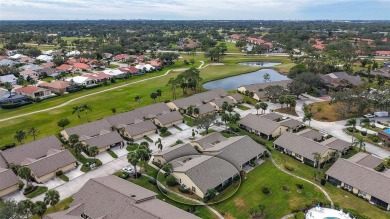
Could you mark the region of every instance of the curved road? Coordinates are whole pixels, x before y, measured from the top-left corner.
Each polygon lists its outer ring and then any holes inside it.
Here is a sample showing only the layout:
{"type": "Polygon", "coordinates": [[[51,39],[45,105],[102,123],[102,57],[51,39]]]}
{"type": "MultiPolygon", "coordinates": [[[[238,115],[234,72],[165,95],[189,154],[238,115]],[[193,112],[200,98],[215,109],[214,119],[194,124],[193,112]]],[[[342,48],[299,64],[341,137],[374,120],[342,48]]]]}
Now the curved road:
{"type": "MultiPolygon", "coordinates": [[[[62,107],[67,105],[75,101],[80,99],[109,91],[124,87],[142,82],[147,81],[166,76],[167,75],[172,71],[175,69],[170,69],[172,70],[168,70],[165,74],[137,81],[118,86],[109,88],[104,90],[98,91],[94,93],[88,94],[78,97],[74,98],[63,103],[59,105],[52,107],[27,113],[22,114],[15,116],[9,117],[4,119],[0,119],[0,122],[2,122],[25,116],[39,113],[44,112],[62,107]]],[[[203,67],[204,63],[204,61],[201,61],[201,65],[197,68],[200,69],[203,67]]]]}

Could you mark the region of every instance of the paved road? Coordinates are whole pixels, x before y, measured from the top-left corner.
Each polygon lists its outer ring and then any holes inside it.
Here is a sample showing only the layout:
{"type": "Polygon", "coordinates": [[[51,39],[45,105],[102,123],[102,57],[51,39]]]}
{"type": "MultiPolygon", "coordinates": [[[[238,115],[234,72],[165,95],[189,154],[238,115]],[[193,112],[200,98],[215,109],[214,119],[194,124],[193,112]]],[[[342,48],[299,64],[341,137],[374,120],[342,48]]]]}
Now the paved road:
{"type": "MultiPolygon", "coordinates": [[[[169,74],[173,69],[168,71],[162,75],[157,76],[129,83],[118,86],[112,87],[104,90],[93,92],[95,93],[88,94],[78,97],[74,98],[59,105],[52,107],[27,113],[22,114],[10,117],[4,119],[0,119],[0,122],[8,121],[13,119],[22,117],[39,113],[44,112],[63,107],[64,106],[68,105],[73,102],[80,99],[99,94],[109,91],[121,88],[139,83],[146,81],[152,80],[158,78],[163,77],[169,74]]],[[[200,61],[201,65],[197,68],[200,69],[204,65],[204,61],[200,61]]]]}

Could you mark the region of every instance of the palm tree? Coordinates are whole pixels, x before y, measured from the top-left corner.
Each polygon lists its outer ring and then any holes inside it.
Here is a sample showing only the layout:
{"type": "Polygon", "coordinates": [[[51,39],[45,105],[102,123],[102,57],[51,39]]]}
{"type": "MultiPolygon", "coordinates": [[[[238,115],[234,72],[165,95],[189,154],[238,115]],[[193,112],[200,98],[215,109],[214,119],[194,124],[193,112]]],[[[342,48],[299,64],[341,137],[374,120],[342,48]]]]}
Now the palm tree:
{"type": "Polygon", "coordinates": [[[89,155],[95,158],[97,154],[98,155],[99,154],[99,150],[97,146],[92,146],[94,147],[89,147],[88,149],[89,155]]]}
{"type": "Polygon", "coordinates": [[[268,104],[264,102],[262,102],[260,103],[260,107],[263,111],[263,115],[268,107],[268,104]]]}
{"type": "Polygon", "coordinates": [[[143,96],[138,95],[137,94],[134,98],[135,101],[139,103],[137,104],[140,104],[142,97],[143,96]]]}
{"type": "Polygon", "coordinates": [[[228,102],[224,101],[221,107],[221,108],[223,111],[224,113],[226,111],[229,105],[228,102]]]}
{"type": "Polygon", "coordinates": [[[140,159],[138,154],[134,152],[130,152],[127,156],[128,162],[133,165],[134,169],[134,178],[137,178],[137,171],[136,166],[140,159]]]}
{"type": "Polygon", "coordinates": [[[74,146],[78,141],[79,143],[79,135],[75,134],[71,134],[68,139],[69,142],[71,146],[74,146]]]}
{"type": "Polygon", "coordinates": [[[365,145],[364,138],[361,136],[360,136],[356,137],[356,138],[352,144],[352,146],[354,146],[359,147],[359,151],[360,151],[364,150],[366,143],[365,145]]]}
{"type": "Polygon", "coordinates": [[[36,140],[36,136],[40,133],[39,129],[35,128],[36,127],[32,127],[28,129],[28,134],[32,136],[34,140],[36,140]]]}
{"type": "Polygon", "coordinates": [[[19,202],[17,208],[18,206],[18,210],[17,211],[21,213],[24,217],[25,218],[30,218],[31,214],[33,214],[35,205],[30,199],[26,199],[19,202]]]}
{"type": "Polygon", "coordinates": [[[85,111],[86,119],[88,123],[88,111],[92,111],[92,106],[88,104],[84,104],[80,107],[82,107],[83,111],[85,111]]]}
{"type": "Polygon", "coordinates": [[[31,172],[31,170],[27,167],[21,167],[19,168],[17,173],[19,177],[26,180],[26,184],[29,185],[29,183],[32,177],[31,172]]]}
{"type": "Polygon", "coordinates": [[[227,122],[231,121],[230,120],[230,116],[231,117],[229,114],[223,113],[221,117],[221,119],[225,124],[225,128],[227,131],[227,122]]]}
{"type": "Polygon", "coordinates": [[[172,100],[175,100],[176,98],[176,88],[178,81],[174,78],[170,78],[167,85],[168,86],[170,85],[171,86],[172,96],[172,100]]]}
{"type": "MultiPolygon", "coordinates": [[[[354,118],[347,120],[346,125],[347,126],[352,126],[353,129],[352,130],[353,134],[355,132],[355,128],[357,124],[357,122],[356,118],[354,118]]],[[[354,140],[354,138],[352,134],[352,143],[354,140]]]]}
{"type": "Polygon", "coordinates": [[[156,93],[154,93],[154,92],[150,94],[150,98],[154,99],[153,100],[153,103],[155,103],[157,98],[158,97],[156,93]]]}
{"type": "Polygon", "coordinates": [[[79,105],[75,106],[71,109],[73,110],[72,113],[73,114],[77,113],[79,119],[81,120],[81,116],[80,113],[84,110],[82,106],[77,106],[79,105]]]}
{"type": "Polygon", "coordinates": [[[257,111],[257,116],[258,114],[258,110],[261,108],[260,103],[256,103],[255,108],[257,111]]]}
{"type": "Polygon", "coordinates": [[[60,200],[60,196],[58,191],[54,190],[50,190],[45,193],[44,202],[48,205],[52,206],[55,211],[55,206],[60,200]]]}
{"type": "Polygon", "coordinates": [[[8,82],[6,84],[5,82],[5,86],[6,90],[9,92],[9,96],[10,98],[12,94],[11,93],[11,92],[13,88],[12,84],[8,82]]]}
{"type": "Polygon", "coordinates": [[[138,150],[136,152],[138,155],[140,159],[140,161],[142,161],[144,165],[144,169],[146,173],[147,171],[147,167],[146,169],[147,163],[149,160],[151,156],[151,151],[148,147],[144,146],[140,146],[138,150]]]}
{"type": "Polygon", "coordinates": [[[193,109],[193,113],[198,116],[200,112],[199,107],[198,109],[197,107],[193,109]]]}
{"type": "Polygon", "coordinates": [[[317,152],[314,152],[313,155],[314,155],[314,159],[316,162],[317,168],[320,169],[320,166],[321,154],[317,152]]]}
{"type": "Polygon", "coordinates": [[[191,105],[189,106],[188,106],[186,111],[188,115],[192,115],[193,113],[193,109],[194,109],[192,105],[191,105]]]}
{"type": "Polygon", "coordinates": [[[270,75],[271,74],[267,73],[263,75],[264,82],[267,83],[267,81],[270,81],[270,75]]]}
{"type": "Polygon", "coordinates": [[[364,126],[365,127],[369,125],[371,121],[369,120],[371,119],[365,118],[360,120],[360,124],[364,126]]]}
{"type": "Polygon", "coordinates": [[[308,111],[310,112],[305,112],[305,114],[303,118],[303,122],[309,121],[309,126],[310,128],[310,124],[312,119],[312,112],[308,111]]]}
{"type": "Polygon", "coordinates": [[[41,201],[37,201],[35,204],[34,210],[34,214],[38,215],[41,219],[42,219],[43,215],[44,215],[47,209],[47,206],[45,202],[41,201]]]}
{"type": "Polygon", "coordinates": [[[155,146],[156,144],[158,148],[161,152],[163,148],[162,142],[160,138],[157,138],[159,139],[155,142],[155,146]]]}
{"type": "Polygon", "coordinates": [[[76,154],[80,154],[83,149],[84,149],[84,145],[80,142],[76,142],[78,143],[74,144],[74,149],[76,153],[76,154]]]}
{"type": "Polygon", "coordinates": [[[13,137],[21,144],[23,141],[24,140],[26,139],[26,132],[25,132],[22,130],[17,130],[14,136],[13,137]]]}
{"type": "Polygon", "coordinates": [[[161,95],[162,97],[162,93],[161,89],[157,89],[156,92],[157,95],[160,100],[161,95]]]}
{"type": "Polygon", "coordinates": [[[283,108],[285,101],[285,96],[280,96],[279,99],[279,103],[281,104],[281,108],[283,108]]]}

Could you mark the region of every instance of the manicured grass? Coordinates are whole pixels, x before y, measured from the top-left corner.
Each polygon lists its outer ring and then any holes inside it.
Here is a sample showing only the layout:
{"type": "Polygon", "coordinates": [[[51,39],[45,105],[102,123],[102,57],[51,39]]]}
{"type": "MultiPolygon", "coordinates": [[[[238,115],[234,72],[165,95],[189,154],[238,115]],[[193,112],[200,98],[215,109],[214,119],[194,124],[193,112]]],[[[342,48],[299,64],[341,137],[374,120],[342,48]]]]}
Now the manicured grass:
{"type": "Polygon", "coordinates": [[[112,157],[116,159],[117,157],[118,159],[118,155],[114,152],[110,150],[108,151],[107,151],[112,157]]]}
{"type": "Polygon", "coordinates": [[[69,179],[66,175],[62,175],[58,177],[63,181],[66,182],[70,181],[69,180],[69,179]]]}
{"type": "Polygon", "coordinates": [[[84,172],[88,172],[92,170],[91,169],[89,166],[83,165],[80,169],[80,171],[84,172]]]}
{"type": "Polygon", "coordinates": [[[73,40],[77,40],[77,39],[81,40],[85,40],[88,39],[90,41],[94,41],[96,40],[92,37],[61,37],[62,40],[67,41],[68,45],[69,45],[71,44],[73,40]]]}
{"type": "Polygon", "coordinates": [[[173,125],[173,127],[180,131],[183,131],[183,129],[176,125],[173,125]]]}
{"type": "Polygon", "coordinates": [[[151,143],[153,143],[153,141],[150,137],[146,136],[144,137],[145,139],[146,140],[151,143]]]}
{"type": "Polygon", "coordinates": [[[110,64],[108,67],[112,69],[118,68],[120,66],[115,64],[110,64]]]}
{"type": "MultiPolygon", "coordinates": [[[[359,214],[367,216],[371,218],[388,218],[389,214],[370,204],[369,202],[365,201],[351,193],[344,190],[338,188],[327,182],[326,185],[322,186],[328,193],[331,197],[332,201],[339,203],[341,208],[347,208],[359,212],[359,214]]],[[[293,173],[300,176],[310,180],[316,184],[320,185],[320,183],[314,180],[314,174],[316,169],[305,164],[289,156],[283,154],[275,150],[272,150],[272,154],[276,162],[281,166],[286,163],[290,166],[294,167],[293,173]]],[[[357,150],[355,147],[346,157],[352,156],[352,154],[356,154],[357,150]]],[[[322,177],[330,166],[328,164],[324,170],[322,170],[322,177]]]]}
{"type": "Polygon", "coordinates": [[[223,213],[226,218],[251,218],[250,213],[250,209],[258,209],[259,204],[265,205],[266,218],[279,218],[290,213],[292,209],[297,209],[302,207],[309,202],[325,201],[326,199],[320,190],[314,187],[314,186],[303,181],[292,177],[280,171],[272,164],[270,160],[266,160],[265,162],[247,174],[243,179],[241,186],[233,196],[225,201],[213,205],[219,212],[223,213]],[[264,194],[260,189],[264,187],[271,189],[271,194],[264,194]],[[304,184],[304,189],[300,192],[296,189],[295,184],[304,184]],[[282,189],[283,186],[288,186],[291,191],[289,192],[282,189]]]}
{"type": "MultiPolygon", "coordinates": [[[[45,213],[45,214],[49,214],[57,212],[62,211],[69,208],[69,205],[73,202],[73,198],[71,197],[62,200],[57,204],[53,207],[53,206],[48,207],[45,213]]],[[[39,219],[39,217],[35,215],[30,218],[32,219],[39,219]]]]}
{"type": "Polygon", "coordinates": [[[36,197],[44,193],[48,190],[48,188],[44,186],[39,186],[36,190],[31,193],[27,195],[25,195],[26,197],[31,199],[32,198],[36,197]]]}
{"type": "Polygon", "coordinates": [[[208,134],[216,132],[216,130],[212,129],[210,129],[209,128],[208,133],[205,131],[198,133],[202,136],[204,136],[208,134]]]}
{"type": "Polygon", "coordinates": [[[235,46],[237,44],[230,42],[221,41],[219,42],[218,43],[218,44],[225,43],[225,44],[227,48],[227,52],[230,53],[239,53],[241,52],[240,48],[239,48],[235,46]]]}
{"type": "Polygon", "coordinates": [[[172,135],[172,133],[168,131],[167,131],[163,133],[160,133],[160,136],[163,137],[167,137],[171,135],[172,135]]]}
{"type": "Polygon", "coordinates": [[[194,119],[189,117],[185,115],[184,114],[184,118],[186,125],[187,125],[191,127],[195,126],[194,125],[194,119]]]}
{"type": "Polygon", "coordinates": [[[244,105],[240,105],[242,104],[238,105],[237,104],[237,108],[244,111],[247,110],[251,109],[250,108],[244,105]]]}

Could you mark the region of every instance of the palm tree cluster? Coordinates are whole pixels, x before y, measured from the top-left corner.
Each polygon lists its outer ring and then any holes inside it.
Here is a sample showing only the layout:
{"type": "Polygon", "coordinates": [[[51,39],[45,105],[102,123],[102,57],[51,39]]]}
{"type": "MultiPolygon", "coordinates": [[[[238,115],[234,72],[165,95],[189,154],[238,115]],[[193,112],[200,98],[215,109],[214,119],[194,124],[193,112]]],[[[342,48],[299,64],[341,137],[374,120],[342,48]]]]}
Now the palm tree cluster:
{"type": "MultiPolygon", "coordinates": [[[[136,150],[129,152],[129,154],[127,156],[128,162],[133,165],[134,171],[134,178],[137,178],[137,169],[136,167],[139,162],[141,162],[143,163],[145,172],[147,172],[147,168],[146,167],[149,160],[151,156],[151,152],[152,152],[149,148],[147,144],[141,144],[136,150]]],[[[160,138],[160,144],[162,149],[162,147],[161,140],[160,138]]]]}
{"type": "Polygon", "coordinates": [[[27,129],[27,132],[23,130],[17,130],[13,136],[21,145],[25,139],[26,140],[28,135],[32,136],[35,141],[36,139],[36,137],[40,134],[40,130],[35,127],[32,127],[27,129]]]}
{"type": "Polygon", "coordinates": [[[73,114],[77,113],[77,115],[80,120],[82,119],[81,114],[83,112],[85,112],[86,121],[88,122],[89,121],[88,116],[88,111],[92,111],[92,109],[93,109],[91,105],[87,104],[82,104],[84,105],[78,105],[73,107],[72,110],[73,110],[72,113],[73,114]]]}

